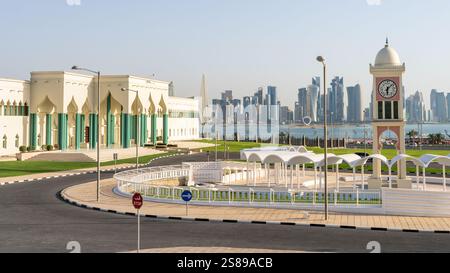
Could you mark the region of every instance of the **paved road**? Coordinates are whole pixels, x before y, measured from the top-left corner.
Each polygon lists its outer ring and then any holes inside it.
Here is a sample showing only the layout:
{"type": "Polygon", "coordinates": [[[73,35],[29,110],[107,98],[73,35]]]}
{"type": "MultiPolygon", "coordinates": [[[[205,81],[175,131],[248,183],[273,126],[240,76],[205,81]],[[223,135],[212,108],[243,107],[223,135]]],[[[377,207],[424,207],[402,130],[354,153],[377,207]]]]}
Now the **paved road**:
{"type": "MultiPolygon", "coordinates": [[[[70,241],[79,241],[83,252],[119,252],[134,250],[136,243],[136,219],[132,217],[112,214],[82,209],[65,203],[58,199],[57,194],[66,187],[95,180],[95,174],[76,176],[29,183],[9,185],[0,187],[0,252],[68,252],[65,245],[70,241]]],[[[386,252],[450,252],[450,235],[397,233],[316,228],[261,225],[166,221],[143,219],[142,226],[142,248],[147,249],[152,248],[185,247],[193,246],[200,247],[230,247],[323,252],[367,252],[365,247],[369,241],[379,241],[386,252]]],[[[177,157],[155,161],[154,165],[165,164],[177,164],[177,162],[186,161],[186,157],[177,157]]],[[[190,161],[205,160],[203,155],[188,156],[190,161]]],[[[113,173],[104,173],[103,178],[110,178],[113,173]]]]}

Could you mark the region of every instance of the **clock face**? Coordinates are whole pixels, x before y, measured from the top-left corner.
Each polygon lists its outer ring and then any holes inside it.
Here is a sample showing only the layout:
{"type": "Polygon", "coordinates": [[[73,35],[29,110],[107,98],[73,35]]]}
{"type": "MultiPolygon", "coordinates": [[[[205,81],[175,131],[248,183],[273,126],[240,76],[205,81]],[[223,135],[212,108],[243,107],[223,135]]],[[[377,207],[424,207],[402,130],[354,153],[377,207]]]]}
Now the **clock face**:
{"type": "Polygon", "coordinates": [[[397,95],[398,90],[397,86],[395,82],[391,80],[383,80],[379,85],[378,91],[380,95],[384,98],[388,99],[392,98],[397,95]]]}

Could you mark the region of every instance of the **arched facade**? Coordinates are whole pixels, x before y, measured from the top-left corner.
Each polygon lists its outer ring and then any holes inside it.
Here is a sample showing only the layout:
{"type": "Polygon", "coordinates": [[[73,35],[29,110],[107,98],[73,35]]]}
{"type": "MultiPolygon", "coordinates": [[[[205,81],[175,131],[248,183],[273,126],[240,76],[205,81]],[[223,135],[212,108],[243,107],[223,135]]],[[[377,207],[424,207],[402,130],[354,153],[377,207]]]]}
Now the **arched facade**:
{"type": "Polygon", "coordinates": [[[128,148],[138,142],[140,146],[153,145],[158,143],[169,144],[169,141],[199,139],[198,100],[172,97],[168,95],[169,83],[162,81],[125,75],[103,75],[100,79],[100,119],[97,113],[97,77],[81,74],[61,71],[59,72],[31,72],[31,82],[0,79],[0,124],[6,128],[0,128],[0,135],[8,128],[12,127],[16,129],[12,135],[8,135],[9,142],[8,149],[0,149],[0,154],[12,154],[19,151],[14,144],[15,135],[19,135],[20,146],[29,146],[34,150],[49,145],[61,150],[95,149],[98,142],[102,148],[128,148]],[[170,136],[169,132],[179,131],[184,128],[184,133],[170,136]],[[100,139],[97,140],[97,125],[100,126],[100,139]],[[176,116],[170,113],[190,113],[176,116]],[[14,90],[14,96],[9,95],[9,90],[14,90]],[[123,87],[131,91],[122,91],[123,87]]]}

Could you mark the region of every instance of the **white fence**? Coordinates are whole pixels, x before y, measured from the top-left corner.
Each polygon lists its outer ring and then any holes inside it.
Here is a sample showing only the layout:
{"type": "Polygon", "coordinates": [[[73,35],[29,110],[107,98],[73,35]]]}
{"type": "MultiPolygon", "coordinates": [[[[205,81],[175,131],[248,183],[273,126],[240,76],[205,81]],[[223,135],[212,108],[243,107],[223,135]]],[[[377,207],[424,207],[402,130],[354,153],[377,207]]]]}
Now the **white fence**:
{"type": "Polygon", "coordinates": [[[155,167],[139,169],[140,170],[132,170],[119,173],[114,176],[114,179],[119,182],[134,183],[149,183],[160,180],[169,179],[181,178],[185,177],[188,178],[189,176],[190,170],[189,166],[172,165],[174,166],[155,167]]]}
{"type": "Polygon", "coordinates": [[[450,216],[450,192],[443,192],[423,191],[399,189],[391,189],[383,188],[382,192],[383,196],[383,208],[387,214],[396,214],[416,216],[427,216],[446,217],[450,216]]]}
{"type": "MultiPolygon", "coordinates": [[[[271,189],[250,188],[240,189],[227,188],[222,189],[212,188],[178,187],[156,186],[156,185],[118,181],[118,189],[121,194],[128,195],[138,192],[142,194],[149,200],[174,203],[182,203],[181,194],[186,189],[190,190],[193,194],[192,204],[203,205],[221,205],[246,206],[283,207],[296,207],[303,208],[308,207],[323,206],[325,199],[325,194],[321,191],[278,191],[271,189]]],[[[329,205],[333,207],[366,208],[381,208],[381,191],[369,191],[357,190],[353,191],[336,191],[328,193],[329,205]]]]}
{"type": "MultiPolygon", "coordinates": [[[[241,179],[245,177],[243,172],[252,171],[245,168],[246,164],[226,162],[213,162],[209,163],[185,163],[181,165],[148,168],[117,173],[114,177],[117,182],[117,189],[120,194],[127,196],[139,191],[147,199],[161,202],[182,203],[181,194],[185,189],[189,189],[193,194],[192,204],[205,205],[221,205],[242,206],[292,208],[319,207],[324,205],[325,195],[322,191],[306,190],[291,190],[279,191],[269,188],[247,187],[235,188],[231,187],[225,188],[177,187],[162,186],[152,183],[160,180],[181,178],[192,179],[197,183],[208,182],[225,182],[236,179],[241,179]],[[224,175],[231,170],[239,171],[237,173],[224,175]]],[[[365,208],[381,208],[381,191],[354,190],[329,192],[328,199],[331,207],[365,208]]]]}

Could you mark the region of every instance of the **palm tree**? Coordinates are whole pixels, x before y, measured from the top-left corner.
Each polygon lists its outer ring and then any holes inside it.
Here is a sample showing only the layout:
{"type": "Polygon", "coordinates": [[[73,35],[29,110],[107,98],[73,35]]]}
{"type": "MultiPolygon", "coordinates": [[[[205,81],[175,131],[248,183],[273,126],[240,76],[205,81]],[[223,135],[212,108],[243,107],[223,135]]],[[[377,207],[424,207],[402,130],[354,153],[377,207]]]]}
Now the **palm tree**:
{"type": "Polygon", "coordinates": [[[441,133],[437,133],[435,136],[436,140],[436,144],[442,144],[445,139],[445,136],[441,133]]]}
{"type": "Polygon", "coordinates": [[[434,144],[435,142],[435,134],[429,134],[428,136],[430,144],[434,144]]]}
{"type": "Polygon", "coordinates": [[[445,138],[443,134],[442,133],[438,133],[436,134],[429,134],[430,143],[434,145],[434,144],[438,145],[443,143],[443,141],[445,138]]]}
{"type": "Polygon", "coordinates": [[[418,132],[416,130],[412,130],[408,132],[407,135],[409,138],[412,143],[412,140],[418,136],[418,132]]]}

